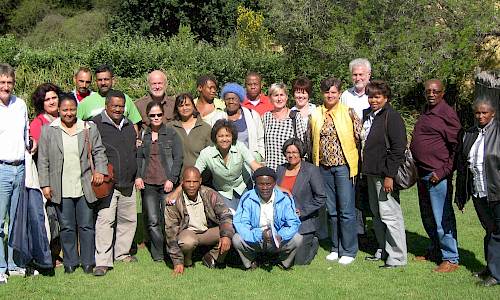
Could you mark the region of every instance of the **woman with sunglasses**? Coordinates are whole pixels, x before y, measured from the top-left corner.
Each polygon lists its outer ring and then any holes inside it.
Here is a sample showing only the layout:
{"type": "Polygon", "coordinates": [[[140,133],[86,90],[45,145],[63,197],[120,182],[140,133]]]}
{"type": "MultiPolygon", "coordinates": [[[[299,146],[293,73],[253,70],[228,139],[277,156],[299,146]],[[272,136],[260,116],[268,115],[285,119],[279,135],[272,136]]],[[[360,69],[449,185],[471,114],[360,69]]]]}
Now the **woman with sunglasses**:
{"type": "Polygon", "coordinates": [[[183,161],[183,150],[181,140],[173,128],[163,124],[162,119],[164,113],[162,105],[156,102],[150,102],[146,108],[146,112],[150,121],[150,125],[143,132],[141,144],[137,152],[137,160],[138,168],[137,177],[135,181],[136,188],[141,190],[142,201],[142,205],[144,209],[144,222],[151,242],[150,249],[151,255],[154,261],[163,261],[165,256],[164,249],[165,244],[163,231],[164,225],[164,219],[163,215],[164,207],[164,201],[166,194],[171,192],[176,184],[178,183],[183,161]]]}

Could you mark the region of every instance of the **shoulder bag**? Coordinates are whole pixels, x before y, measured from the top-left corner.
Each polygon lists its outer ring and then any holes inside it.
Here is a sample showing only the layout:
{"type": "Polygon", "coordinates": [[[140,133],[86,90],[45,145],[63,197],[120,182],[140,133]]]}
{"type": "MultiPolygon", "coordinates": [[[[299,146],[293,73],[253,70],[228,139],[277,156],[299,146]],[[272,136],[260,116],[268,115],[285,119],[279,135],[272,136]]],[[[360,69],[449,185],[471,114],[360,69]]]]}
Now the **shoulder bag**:
{"type": "MultiPolygon", "coordinates": [[[[404,155],[404,160],[402,164],[398,169],[397,175],[394,179],[394,189],[399,190],[407,189],[411,187],[416,183],[418,176],[417,169],[413,158],[410,150],[407,144],[404,155]]],[[[388,113],[387,111],[385,117],[384,130],[385,144],[388,152],[390,152],[390,145],[387,133],[387,125],[388,113]]]]}
{"type": "MultiPolygon", "coordinates": [[[[107,166],[108,175],[104,175],[104,179],[102,184],[98,185],[92,183],[91,185],[94,193],[97,199],[105,198],[112,194],[114,187],[114,175],[112,163],[108,163],[107,166]]],[[[92,146],[90,142],[89,133],[89,127],[87,127],[87,122],[85,122],[85,127],[84,131],[85,135],[85,142],[87,145],[87,154],[92,174],[95,174],[95,167],[93,161],[92,154],[92,146]]]]}

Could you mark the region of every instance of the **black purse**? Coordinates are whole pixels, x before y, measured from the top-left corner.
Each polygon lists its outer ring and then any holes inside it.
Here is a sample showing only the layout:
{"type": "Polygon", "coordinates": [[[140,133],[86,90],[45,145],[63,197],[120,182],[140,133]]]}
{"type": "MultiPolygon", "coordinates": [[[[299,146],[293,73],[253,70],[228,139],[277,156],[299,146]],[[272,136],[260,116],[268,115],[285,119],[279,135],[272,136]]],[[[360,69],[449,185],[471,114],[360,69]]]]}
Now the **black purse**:
{"type": "MultiPolygon", "coordinates": [[[[398,190],[402,190],[407,189],[413,186],[417,182],[418,176],[416,165],[411,152],[407,144],[404,154],[405,158],[402,164],[398,169],[397,175],[394,179],[394,189],[398,190]]],[[[390,145],[387,133],[387,124],[388,112],[385,116],[384,130],[385,144],[388,152],[390,152],[390,145]]]]}

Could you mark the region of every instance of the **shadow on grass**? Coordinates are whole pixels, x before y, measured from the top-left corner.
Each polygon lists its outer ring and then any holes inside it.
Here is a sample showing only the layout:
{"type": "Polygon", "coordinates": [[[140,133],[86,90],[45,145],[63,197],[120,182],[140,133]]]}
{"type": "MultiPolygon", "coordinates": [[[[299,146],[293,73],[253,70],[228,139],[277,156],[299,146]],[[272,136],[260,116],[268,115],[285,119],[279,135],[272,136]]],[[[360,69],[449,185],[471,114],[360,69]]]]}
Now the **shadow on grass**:
{"type": "MultiPolygon", "coordinates": [[[[429,238],[421,235],[415,232],[406,231],[407,243],[408,248],[408,252],[415,256],[419,255],[423,255],[426,251],[431,242],[429,238]]],[[[468,270],[474,272],[482,269],[484,266],[482,262],[476,258],[476,254],[466,249],[459,247],[460,264],[468,270]]]]}
{"type": "MultiPolygon", "coordinates": [[[[431,242],[429,238],[418,233],[406,230],[407,248],[408,253],[414,256],[423,255],[426,251],[431,242]]],[[[485,265],[479,260],[478,260],[475,253],[466,249],[459,247],[460,264],[468,270],[474,272],[482,269],[485,265]]],[[[358,239],[359,243],[359,250],[369,254],[374,254],[377,249],[377,243],[373,230],[367,230],[366,236],[362,239],[358,239]]],[[[331,250],[331,243],[329,239],[320,240],[320,247],[329,253],[331,250]]],[[[409,258],[410,260],[414,258],[409,258]]]]}

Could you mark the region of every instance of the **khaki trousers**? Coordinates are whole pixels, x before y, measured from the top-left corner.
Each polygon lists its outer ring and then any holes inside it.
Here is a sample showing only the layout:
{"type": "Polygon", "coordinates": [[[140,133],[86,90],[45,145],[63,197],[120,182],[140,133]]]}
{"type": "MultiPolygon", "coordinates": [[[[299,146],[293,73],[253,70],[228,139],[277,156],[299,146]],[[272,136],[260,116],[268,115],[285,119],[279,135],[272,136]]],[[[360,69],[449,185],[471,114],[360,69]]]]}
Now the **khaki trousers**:
{"type": "Polygon", "coordinates": [[[131,196],[126,196],[116,189],[115,189],[111,198],[106,200],[99,208],[95,228],[95,238],[96,250],[95,252],[96,266],[102,266],[113,267],[113,253],[115,260],[120,260],[129,255],[129,251],[133,241],[137,225],[137,214],[135,189],[131,196]],[[115,239],[113,243],[113,237],[116,229],[115,239]]]}
{"type": "Polygon", "coordinates": [[[183,230],[178,236],[178,244],[182,251],[184,256],[184,265],[188,266],[192,265],[192,254],[196,248],[196,247],[200,245],[205,246],[214,246],[210,251],[210,253],[214,259],[219,262],[223,261],[225,255],[220,255],[218,246],[220,237],[219,232],[219,227],[213,227],[202,233],[197,233],[191,230],[187,229],[183,230]]]}

